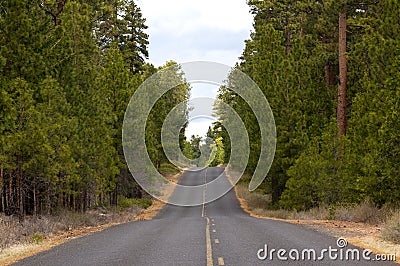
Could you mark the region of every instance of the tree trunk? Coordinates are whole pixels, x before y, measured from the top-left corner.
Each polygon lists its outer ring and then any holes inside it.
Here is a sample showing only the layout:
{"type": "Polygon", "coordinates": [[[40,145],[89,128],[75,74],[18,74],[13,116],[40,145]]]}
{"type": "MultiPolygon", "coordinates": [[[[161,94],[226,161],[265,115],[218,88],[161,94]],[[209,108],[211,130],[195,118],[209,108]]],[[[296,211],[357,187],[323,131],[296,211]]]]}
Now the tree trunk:
{"type": "Polygon", "coordinates": [[[37,200],[36,189],[36,185],[34,182],[33,189],[33,216],[35,216],[36,218],[37,214],[37,200]]]}
{"type": "Polygon", "coordinates": [[[0,212],[4,212],[4,208],[3,193],[3,168],[1,168],[0,171],[0,194],[1,206],[1,210],[0,212]]]}
{"type": "Polygon", "coordinates": [[[18,213],[20,221],[22,221],[24,218],[24,198],[22,186],[22,160],[21,156],[17,156],[17,163],[18,167],[17,176],[16,182],[17,180],[17,195],[19,212],[18,213]]]}
{"type": "Polygon", "coordinates": [[[14,210],[11,210],[11,206],[12,208],[14,204],[13,193],[13,185],[12,170],[9,170],[9,195],[8,208],[10,212],[14,212],[14,210]]]}
{"type": "Polygon", "coordinates": [[[347,40],[346,39],[347,19],[346,8],[345,6],[343,11],[339,13],[339,75],[338,96],[337,119],[338,128],[339,130],[338,135],[341,136],[345,135],[347,127],[346,112],[347,101],[346,99],[347,77],[347,64],[345,56],[347,40]]]}
{"type": "Polygon", "coordinates": [[[114,198],[115,196],[114,201],[115,206],[118,206],[118,188],[119,184],[117,183],[119,183],[117,180],[115,187],[114,198]]]}
{"type": "Polygon", "coordinates": [[[332,87],[335,83],[335,80],[334,69],[331,63],[329,61],[325,66],[325,72],[326,86],[328,89],[332,87]]]}
{"type": "Polygon", "coordinates": [[[51,205],[50,190],[50,182],[47,182],[47,186],[46,201],[46,211],[47,215],[50,215],[51,213],[51,205]]]}

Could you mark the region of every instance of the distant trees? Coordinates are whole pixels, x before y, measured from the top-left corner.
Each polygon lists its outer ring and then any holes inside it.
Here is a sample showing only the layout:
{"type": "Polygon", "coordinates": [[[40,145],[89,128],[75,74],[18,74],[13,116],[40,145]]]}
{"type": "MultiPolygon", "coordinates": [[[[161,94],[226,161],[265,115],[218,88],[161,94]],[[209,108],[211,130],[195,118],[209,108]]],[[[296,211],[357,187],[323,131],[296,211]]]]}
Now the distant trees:
{"type": "MultiPolygon", "coordinates": [[[[198,136],[192,135],[190,139],[188,140],[184,135],[182,146],[182,152],[185,157],[190,160],[195,161],[199,166],[200,161],[198,160],[200,157],[202,152],[201,149],[203,145],[202,143],[201,145],[202,137],[198,136]]],[[[206,146],[209,147],[209,145],[206,146]]]]}
{"type": "MultiPolygon", "coordinates": [[[[277,130],[277,149],[273,164],[263,187],[266,193],[271,193],[274,205],[292,209],[305,209],[324,204],[335,204],[339,202],[358,202],[368,197],[378,205],[398,203],[400,198],[399,165],[399,92],[399,13],[397,0],[367,1],[299,1],[295,3],[286,1],[255,1],[248,1],[254,16],[254,29],[236,67],[250,76],[264,92],[274,113],[277,130]]],[[[230,90],[222,86],[219,98],[234,108],[241,116],[248,130],[252,145],[247,173],[254,171],[252,157],[256,158],[259,150],[259,130],[255,125],[257,121],[245,102],[230,90]]],[[[229,148],[229,142],[220,130],[224,145],[229,148]]],[[[234,81],[231,76],[226,83],[228,88],[234,81]]]]}

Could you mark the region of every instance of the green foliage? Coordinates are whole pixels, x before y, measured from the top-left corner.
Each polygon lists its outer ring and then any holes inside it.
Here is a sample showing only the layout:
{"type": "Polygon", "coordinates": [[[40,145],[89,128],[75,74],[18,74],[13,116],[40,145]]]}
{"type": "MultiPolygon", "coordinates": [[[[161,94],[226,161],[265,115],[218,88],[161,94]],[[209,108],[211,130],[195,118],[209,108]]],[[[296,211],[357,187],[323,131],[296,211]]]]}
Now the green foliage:
{"type": "Polygon", "coordinates": [[[334,205],[330,205],[328,209],[328,220],[334,220],[335,218],[336,210],[336,206],[334,205]]]}
{"type": "Polygon", "coordinates": [[[122,209],[130,208],[136,206],[146,209],[152,205],[152,201],[150,199],[146,198],[142,198],[138,199],[134,198],[130,198],[120,197],[118,201],[118,207],[120,207],[122,209]]]}
{"type": "Polygon", "coordinates": [[[182,152],[187,158],[192,160],[195,159],[195,155],[194,155],[191,143],[185,139],[184,142],[182,152]]]}
{"type": "Polygon", "coordinates": [[[161,174],[172,175],[178,174],[180,171],[177,167],[170,163],[162,163],[159,169],[159,170],[161,174]]]}
{"type": "Polygon", "coordinates": [[[280,203],[282,207],[289,209],[303,210],[322,205],[330,205],[335,203],[340,200],[343,200],[342,194],[341,179],[338,172],[341,162],[335,159],[339,156],[340,143],[337,138],[336,124],[332,123],[330,127],[330,132],[328,131],[320,137],[316,137],[310,141],[308,147],[299,157],[295,162],[293,166],[288,169],[287,173],[290,178],[286,184],[286,188],[282,195],[280,203]]]}
{"type": "Polygon", "coordinates": [[[147,54],[148,36],[144,32],[147,27],[139,9],[133,1],[66,1],[61,4],[56,1],[19,1],[0,1],[0,166],[1,170],[0,190],[2,201],[0,212],[23,215],[28,214],[50,213],[62,208],[81,211],[100,205],[117,204],[118,195],[140,198],[141,192],[128,171],[123,156],[121,138],[121,127],[124,114],[129,98],[154,67],[143,64],[147,54]],[[5,198],[5,193],[11,197],[5,198]]]}
{"type": "Polygon", "coordinates": [[[350,54],[354,64],[356,64],[359,71],[357,75],[359,79],[353,86],[358,92],[353,99],[350,127],[348,136],[349,142],[346,157],[348,173],[356,178],[355,183],[361,197],[369,197],[379,206],[388,203],[395,203],[400,201],[400,181],[399,177],[400,169],[399,161],[400,147],[399,96],[400,78],[399,74],[400,64],[399,10],[392,6],[399,1],[391,1],[381,1],[377,7],[379,11],[378,19],[372,18],[364,23],[367,30],[361,41],[356,44],[350,54]]]}
{"type": "Polygon", "coordinates": [[[30,242],[33,243],[38,244],[43,242],[44,240],[43,236],[41,235],[43,234],[36,233],[32,235],[30,239],[30,242]]]}
{"type": "MultiPolygon", "coordinates": [[[[254,15],[254,28],[236,67],[251,77],[259,86],[267,98],[274,113],[277,130],[277,150],[270,172],[261,188],[272,196],[272,205],[299,210],[322,206],[338,206],[349,203],[359,203],[369,198],[377,207],[400,202],[400,116],[400,14],[398,0],[366,1],[269,1],[250,0],[249,4],[254,15]],[[348,21],[347,61],[348,65],[347,113],[348,125],[347,135],[338,139],[336,125],[336,87],[338,83],[338,44],[337,15],[347,7],[348,21]]],[[[27,214],[50,213],[62,208],[81,210],[100,205],[118,204],[118,199],[141,197],[141,192],[129,173],[124,160],[121,139],[121,125],[129,98],[145,79],[158,70],[144,61],[147,56],[148,37],[144,18],[134,1],[64,1],[61,7],[57,1],[0,1],[0,166],[2,174],[0,180],[1,212],[27,214]]],[[[146,142],[151,161],[163,172],[175,172],[165,156],[161,142],[161,127],[168,113],[179,103],[189,99],[190,88],[179,65],[168,61],[162,68],[171,67],[175,74],[162,77],[161,85],[173,79],[181,84],[168,92],[157,102],[149,116],[146,128],[146,142]]],[[[230,90],[238,83],[233,73],[221,88],[219,99],[234,108],[243,120],[250,138],[251,150],[246,173],[251,174],[256,167],[261,147],[259,126],[247,103],[230,90]]],[[[185,140],[185,127],[180,130],[179,139],[181,149],[188,158],[195,160],[203,149],[207,154],[213,147],[217,154],[211,166],[229,162],[231,145],[228,133],[221,122],[216,122],[208,137],[203,146],[199,139],[185,140]]],[[[220,120],[228,119],[225,109],[216,106],[220,120]]],[[[186,106],[181,118],[187,118],[186,106]]]]}
{"type": "MultiPolygon", "coordinates": [[[[328,1],[320,2],[298,1],[294,3],[286,1],[255,1],[248,2],[254,15],[254,29],[246,43],[241,60],[236,67],[250,76],[259,86],[267,98],[274,113],[277,132],[277,147],[274,161],[263,187],[265,191],[272,194],[273,205],[288,209],[303,210],[321,206],[335,206],[340,203],[358,203],[370,198],[378,207],[387,203],[391,204],[400,202],[399,157],[400,152],[399,95],[400,44],[399,9],[394,7],[399,4],[397,0],[371,1],[328,1]],[[336,120],[337,94],[335,88],[338,84],[338,14],[346,8],[348,20],[347,59],[348,64],[347,113],[348,124],[347,135],[339,139],[337,135],[336,120]]],[[[219,99],[231,106],[240,114],[250,135],[251,151],[247,172],[253,173],[260,149],[259,132],[256,119],[244,101],[228,89],[235,86],[235,79],[231,75],[225,85],[221,87],[219,99]]],[[[217,122],[215,127],[223,139],[224,147],[230,147],[223,129],[217,122]]],[[[223,110],[219,110],[220,118],[224,119],[223,110]]]]}
{"type": "Polygon", "coordinates": [[[225,152],[224,145],[222,137],[220,137],[215,139],[215,144],[213,144],[212,149],[213,147],[216,151],[214,159],[210,164],[210,166],[216,166],[221,165],[225,163],[224,159],[225,157],[225,152]]]}
{"type": "MultiPolygon", "coordinates": [[[[171,89],[162,96],[155,104],[149,115],[146,126],[146,144],[148,153],[155,167],[159,169],[162,163],[168,163],[168,162],[161,143],[161,132],[163,124],[167,116],[173,109],[177,105],[188,100],[190,92],[190,87],[185,78],[180,66],[176,62],[170,61],[158,69],[168,69],[168,71],[161,72],[162,75],[159,81],[160,87],[164,84],[168,84],[172,82],[179,85],[171,89]]],[[[179,138],[181,147],[184,145],[184,129],[181,129],[179,138]]],[[[184,110],[178,120],[185,121],[188,112],[184,110]]],[[[163,143],[163,145],[168,145],[168,143],[163,143]]],[[[187,110],[186,105],[183,109],[187,110]]]]}

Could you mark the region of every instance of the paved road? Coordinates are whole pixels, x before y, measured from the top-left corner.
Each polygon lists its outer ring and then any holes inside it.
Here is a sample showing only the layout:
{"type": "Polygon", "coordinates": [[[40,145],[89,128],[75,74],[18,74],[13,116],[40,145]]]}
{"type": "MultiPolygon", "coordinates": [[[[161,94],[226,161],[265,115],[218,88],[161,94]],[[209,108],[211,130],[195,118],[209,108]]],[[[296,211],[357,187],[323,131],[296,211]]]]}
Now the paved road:
{"type": "MultiPolygon", "coordinates": [[[[336,239],[325,235],[302,226],[277,221],[254,218],[243,212],[233,190],[218,200],[203,206],[189,207],[181,207],[166,205],[152,221],[139,221],[111,227],[101,232],[76,239],[54,248],[23,260],[15,265],[136,265],[140,266],[149,265],[188,265],[192,266],[217,265],[319,265],[392,265],[388,263],[380,262],[329,260],[329,254],[325,252],[325,261],[295,261],[289,258],[289,253],[283,254],[289,261],[280,261],[274,251],[272,261],[269,257],[264,260],[260,260],[257,255],[258,251],[268,245],[268,254],[273,249],[286,249],[288,253],[291,249],[298,249],[300,258],[303,249],[315,249],[318,258],[322,249],[334,248],[338,249],[336,239]]],[[[224,171],[220,168],[210,168],[195,172],[187,172],[180,178],[180,183],[186,185],[199,185],[214,179],[224,171]]],[[[218,187],[207,186],[203,198],[217,192],[218,187]]],[[[173,194],[172,197],[199,197],[203,195],[179,195],[173,194]]],[[[296,256],[296,251],[291,251],[292,258],[296,256]]],[[[258,253],[261,257],[266,254],[262,251],[258,253]]],[[[344,250],[355,247],[347,246],[344,250]]]]}

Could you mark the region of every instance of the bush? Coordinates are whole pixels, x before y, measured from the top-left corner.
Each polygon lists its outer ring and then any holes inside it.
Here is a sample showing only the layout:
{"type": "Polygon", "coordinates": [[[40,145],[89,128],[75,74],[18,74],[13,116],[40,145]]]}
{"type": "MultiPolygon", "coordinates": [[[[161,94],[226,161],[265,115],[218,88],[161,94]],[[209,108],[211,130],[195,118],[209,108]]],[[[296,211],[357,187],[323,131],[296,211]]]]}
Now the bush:
{"type": "Polygon", "coordinates": [[[335,209],[335,213],[334,217],[338,220],[354,222],[359,222],[371,224],[379,224],[385,221],[387,217],[388,213],[388,208],[382,208],[380,209],[374,204],[369,200],[365,200],[359,204],[345,204],[337,205],[335,209]]]}
{"type": "Polygon", "coordinates": [[[164,163],[160,165],[159,171],[160,173],[166,175],[174,175],[180,172],[178,168],[173,165],[169,163],[164,163]]]}
{"type": "Polygon", "coordinates": [[[38,244],[42,242],[43,242],[44,239],[42,235],[38,233],[35,233],[31,236],[30,241],[32,243],[38,244]]]}
{"type": "Polygon", "coordinates": [[[142,198],[138,199],[134,198],[130,198],[120,197],[118,201],[118,207],[122,208],[123,209],[130,208],[136,206],[146,209],[150,206],[152,205],[152,200],[151,200],[147,198],[142,198]]]}
{"type": "Polygon", "coordinates": [[[95,225],[97,221],[96,221],[95,217],[86,213],[74,212],[75,211],[65,210],[58,215],[60,231],[61,230],[66,230],[78,228],[82,226],[91,226],[95,225]]]}
{"type": "Polygon", "coordinates": [[[383,227],[383,229],[382,233],[383,239],[390,241],[397,244],[400,244],[400,210],[398,210],[387,220],[383,227]]]}

